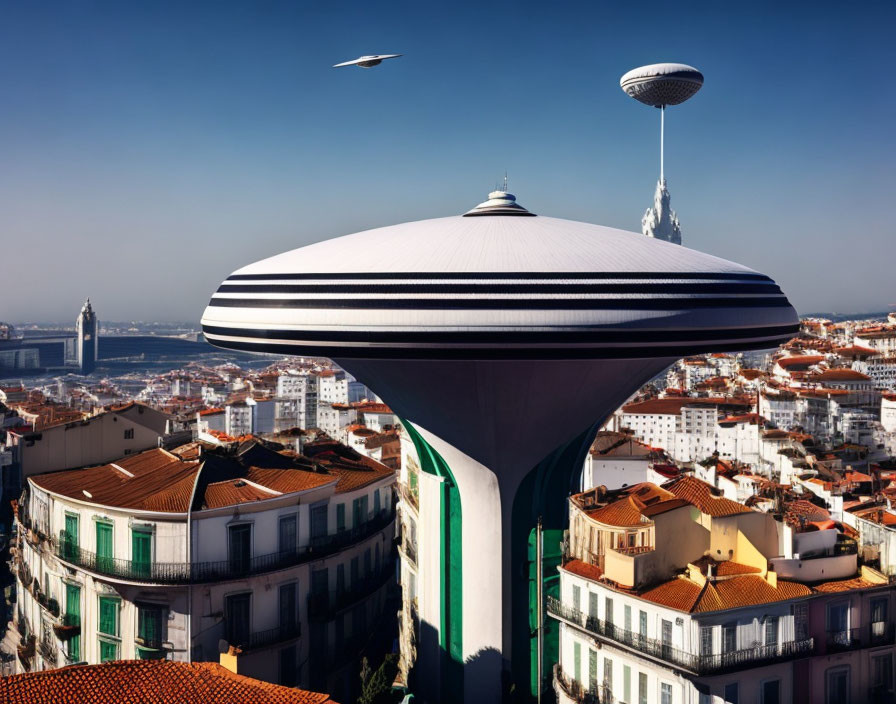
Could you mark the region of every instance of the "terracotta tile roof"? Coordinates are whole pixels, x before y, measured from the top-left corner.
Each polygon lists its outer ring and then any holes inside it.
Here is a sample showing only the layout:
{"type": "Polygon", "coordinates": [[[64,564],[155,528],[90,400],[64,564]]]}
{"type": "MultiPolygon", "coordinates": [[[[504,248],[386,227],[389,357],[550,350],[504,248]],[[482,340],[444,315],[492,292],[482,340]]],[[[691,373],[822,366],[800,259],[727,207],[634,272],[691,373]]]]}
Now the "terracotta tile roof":
{"type": "Polygon", "coordinates": [[[811,375],[811,380],[823,382],[842,381],[870,381],[871,377],[855,370],[843,368],[837,368],[835,369],[828,369],[822,372],[811,375]]]}
{"type": "Polygon", "coordinates": [[[812,594],[812,590],[806,586],[792,581],[778,580],[777,587],[773,587],[763,578],[757,575],[747,575],[707,581],[703,587],[690,579],[682,576],[656,586],[642,593],[639,597],[652,602],[690,613],[702,613],[783,601],[812,594]]]}
{"type": "Polygon", "coordinates": [[[108,662],[100,665],[76,666],[14,675],[0,678],[0,704],[48,704],[52,703],[81,704],[219,704],[314,704],[333,701],[327,695],[276,685],[235,674],[216,663],[188,663],[168,661],[131,660],[108,662]]]}
{"type": "Polygon", "coordinates": [[[752,405],[751,401],[739,398],[729,397],[671,397],[667,398],[656,398],[624,405],[622,411],[627,414],[652,414],[679,415],[682,407],[693,405],[718,406],[732,407],[732,406],[748,408],[752,405]]]}
{"type": "Polygon", "coordinates": [[[620,527],[627,527],[638,526],[644,523],[641,512],[641,506],[631,497],[626,497],[598,509],[585,512],[590,518],[605,525],[620,527]]]}
{"type": "Polygon", "coordinates": [[[697,507],[704,514],[715,517],[719,517],[752,512],[749,508],[732,500],[716,495],[713,487],[691,475],[685,475],[665,483],[662,487],[677,497],[683,499],[697,507]]]}
{"type": "Polygon", "coordinates": [[[717,561],[707,555],[692,563],[700,569],[702,574],[706,575],[708,566],[712,565],[713,569],[713,575],[717,577],[726,577],[761,573],[760,569],[752,566],[728,560],[717,561]]]}
{"type": "Polygon", "coordinates": [[[281,492],[267,491],[259,486],[254,486],[240,479],[231,479],[225,481],[212,483],[207,486],[205,492],[205,506],[210,509],[273,498],[282,494],[281,492]]]}
{"type": "Polygon", "coordinates": [[[563,569],[579,576],[596,581],[600,580],[602,574],[602,570],[598,566],[586,563],[581,560],[576,559],[568,562],[562,566],[563,569]]]}
{"type": "Polygon", "coordinates": [[[779,579],[776,587],[772,587],[764,578],[757,576],[742,576],[710,582],[706,585],[706,589],[692,611],[696,613],[729,609],[787,600],[812,594],[812,590],[803,584],[779,579]]]}
{"type": "Polygon", "coordinates": [[[881,585],[859,577],[850,579],[831,581],[814,585],[814,589],[819,592],[828,593],[832,593],[877,586],[881,585]]]}
{"type": "Polygon", "coordinates": [[[796,356],[783,357],[776,360],[776,364],[783,369],[788,369],[797,366],[807,368],[810,366],[820,363],[825,359],[823,355],[794,355],[796,356]]]}
{"type": "Polygon", "coordinates": [[[307,443],[303,449],[305,455],[324,467],[330,474],[338,477],[338,482],[336,486],[336,493],[342,493],[358,489],[395,474],[395,470],[361,454],[353,449],[331,440],[321,440],[311,443],[307,443]]]}
{"type": "Polygon", "coordinates": [[[585,511],[589,518],[605,525],[620,527],[631,527],[638,526],[643,524],[642,516],[647,517],[678,506],[663,506],[661,505],[675,498],[671,493],[649,482],[645,482],[633,486],[628,489],[625,497],[599,508],[585,511]],[[649,509],[654,509],[661,506],[661,510],[656,510],[651,513],[644,513],[649,509]]]}
{"type": "Polygon", "coordinates": [[[684,577],[679,577],[656,586],[642,593],[641,598],[654,603],[687,612],[691,611],[701,594],[701,587],[693,581],[684,577]]]}
{"type": "Polygon", "coordinates": [[[845,347],[835,348],[835,352],[839,355],[845,357],[872,356],[877,356],[879,352],[871,348],[866,347],[864,346],[852,345],[845,347]]]}
{"type": "Polygon", "coordinates": [[[251,481],[283,494],[304,491],[331,483],[336,479],[332,475],[298,469],[278,469],[253,467],[248,470],[247,478],[251,481]]]}
{"type": "Polygon", "coordinates": [[[166,510],[185,513],[189,503],[189,492],[182,492],[167,496],[168,509],[159,509],[158,493],[169,494],[174,485],[181,488],[192,483],[200,463],[194,461],[186,461],[162,449],[157,448],[125,457],[113,463],[93,467],[55,472],[31,477],[30,481],[44,489],[74,499],[102,505],[148,510],[166,510]]]}

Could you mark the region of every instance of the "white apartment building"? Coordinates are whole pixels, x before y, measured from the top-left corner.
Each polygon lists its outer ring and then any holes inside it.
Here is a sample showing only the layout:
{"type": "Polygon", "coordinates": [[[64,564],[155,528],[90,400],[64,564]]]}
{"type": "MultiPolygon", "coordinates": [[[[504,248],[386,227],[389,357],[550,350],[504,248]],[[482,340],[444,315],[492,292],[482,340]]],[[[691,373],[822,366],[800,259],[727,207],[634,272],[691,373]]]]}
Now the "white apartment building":
{"type": "Polygon", "coordinates": [[[892,393],[886,393],[882,394],[881,403],[880,421],[885,432],[890,433],[896,433],[896,392],[892,393]]]}
{"type": "Polygon", "coordinates": [[[308,444],[305,451],[315,459],[283,455],[255,442],[210,452],[193,443],[170,452],[158,448],[126,457],[110,464],[31,477],[18,509],[18,540],[12,553],[17,587],[16,622],[20,636],[19,669],[48,669],[72,663],[138,658],[217,661],[221,642],[238,647],[238,672],[264,680],[321,689],[350,697],[358,675],[352,666],[384,609],[387,588],[394,578],[392,563],[394,471],[330,442],[308,444]]]}
{"type": "MultiPolygon", "coordinates": [[[[814,563],[816,572],[839,563],[844,555],[812,552],[813,532],[796,539],[771,517],[712,494],[706,486],[689,476],[636,496],[638,490],[599,509],[606,532],[602,567],[593,556],[594,531],[604,532],[589,519],[571,521],[568,551],[561,566],[558,598],[547,598],[547,613],[560,624],[559,660],[553,675],[558,704],[607,702],[677,704],[779,704],[783,702],[834,704],[891,701],[893,694],[894,595],[883,575],[867,568],[856,569],[856,546],[840,539],[841,551],[854,561],[848,578],[812,577],[811,585],[771,570],[767,557],[776,555],[782,539],[804,550],[804,561],[814,563]],[[607,537],[623,529],[623,541],[607,537]],[[576,534],[586,528],[591,537],[576,534]]],[[[595,510],[571,505],[571,510],[593,515],[595,510]]]]}

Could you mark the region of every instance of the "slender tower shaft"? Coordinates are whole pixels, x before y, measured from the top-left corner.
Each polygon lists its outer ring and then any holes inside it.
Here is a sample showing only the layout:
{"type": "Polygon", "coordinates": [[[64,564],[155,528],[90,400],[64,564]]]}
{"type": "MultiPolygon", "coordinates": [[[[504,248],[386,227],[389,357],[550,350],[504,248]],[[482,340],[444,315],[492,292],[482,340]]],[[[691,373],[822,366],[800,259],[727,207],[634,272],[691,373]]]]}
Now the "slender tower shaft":
{"type": "Polygon", "coordinates": [[[664,176],[664,125],[665,105],[661,105],[661,127],[660,150],[660,179],[661,183],[665,181],[664,176]]]}

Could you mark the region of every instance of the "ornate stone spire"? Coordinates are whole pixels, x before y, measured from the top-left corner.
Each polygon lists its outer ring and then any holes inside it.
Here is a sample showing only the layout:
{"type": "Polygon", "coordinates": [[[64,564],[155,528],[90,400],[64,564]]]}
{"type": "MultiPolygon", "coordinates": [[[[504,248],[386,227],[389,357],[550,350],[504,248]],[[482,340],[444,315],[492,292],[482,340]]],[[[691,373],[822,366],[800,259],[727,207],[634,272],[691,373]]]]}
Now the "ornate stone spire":
{"type": "Polygon", "coordinates": [[[666,185],[666,180],[663,178],[658,181],[655,193],[653,207],[647,209],[642,219],[642,231],[644,235],[676,244],[681,244],[681,235],[680,224],[676,214],[671,208],[670,203],[671,197],[666,185]]]}

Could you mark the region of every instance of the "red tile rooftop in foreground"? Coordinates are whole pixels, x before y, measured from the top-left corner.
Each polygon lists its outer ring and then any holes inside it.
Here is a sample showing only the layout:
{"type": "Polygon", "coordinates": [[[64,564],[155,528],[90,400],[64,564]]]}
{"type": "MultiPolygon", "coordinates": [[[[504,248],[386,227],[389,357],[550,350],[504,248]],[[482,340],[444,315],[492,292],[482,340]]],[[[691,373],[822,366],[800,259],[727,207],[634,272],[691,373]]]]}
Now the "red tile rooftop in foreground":
{"type": "Polygon", "coordinates": [[[51,670],[19,674],[0,678],[0,704],[292,704],[317,704],[332,701],[328,695],[272,684],[236,674],[216,663],[188,663],[169,661],[129,660],[108,662],[98,665],[75,665],[51,670]]]}

